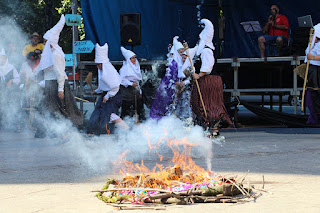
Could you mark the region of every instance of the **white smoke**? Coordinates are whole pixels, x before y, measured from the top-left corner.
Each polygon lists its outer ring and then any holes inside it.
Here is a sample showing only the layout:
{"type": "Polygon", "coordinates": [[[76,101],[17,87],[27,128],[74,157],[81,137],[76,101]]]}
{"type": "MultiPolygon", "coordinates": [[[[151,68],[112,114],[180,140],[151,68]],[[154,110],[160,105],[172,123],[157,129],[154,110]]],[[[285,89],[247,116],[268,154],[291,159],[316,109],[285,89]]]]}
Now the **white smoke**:
{"type": "MultiPolygon", "coordinates": [[[[154,120],[149,120],[141,124],[134,124],[134,120],[125,120],[130,127],[130,130],[125,130],[118,126],[116,134],[110,135],[103,135],[90,138],[85,137],[76,131],[70,132],[68,140],[62,145],[66,154],[72,156],[93,172],[113,172],[113,165],[119,160],[119,156],[124,152],[127,152],[126,157],[129,160],[138,163],[142,160],[148,163],[144,164],[152,169],[156,162],[160,163],[157,153],[161,155],[165,156],[163,162],[169,166],[169,161],[174,155],[167,145],[168,140],[180,140],[187,138],[189,143],[197,146],[193,147],[191,155],[201,159],[202,165],[205,169],[210,169],[211,165],[205,163],[209,160],[210,164],[212,160],[206,158],[211,157],[213,140],[205,136],[201,126],[193,126],[188,129],[185,128],[182,122],[177,118],[172,116],[163,118],[158,122],[154,120]],[[156,147],[150,151],[149,145],[156,147]]],[[[65,132],[60,128],[57,133],[60,134],[59,131],[65,132]]]]}
{"type": "MultiPolygon", "coordinates": [[[[59,151],[61,155],[81,164],[86,169],[93,172],[112,172],[113,166],[123,152],[130,150],[127,154],[128,160],[139,162],[144,159],[150,170],[159,159],[156,153],[166,156],[163,161],[169,165],[169,160],[173,154],[167,144],[167,140],[180,140],[187,137],[189,143],[196,145],[190,154],[203,162],[201,166],[207,169],[211,169],[211,157],[213,140],[206,137],[201,127],[197,126],[190,126],[187,130],[182,121],[175,117],[168,117],[161,119],[158,123],[154,120],[149,120],[142,124],[136,125],[133,120],[126,120],[130,127],[129,131],[118,127],[115,135],[105,135],[89,138],[73,126],[69,120],[64,118],[54,119],[47,114],[39,114],[34,112],[40,124],[46,128],[52,139],[47,139],[46,143],[53,146],[62,147],[59,151]],[[150,152],[149,144],[156,147],[150,152]]],[[[20,70],[20,65],[24,60],[21,54],[23,48],[28,40],[28,36],[23,33],[14,21],[7,18],[0,20],[0,31],[2,38],[0,41],[0,47],[7,48],[7,45],[13,42],[16,48],[15,54],[8,55],[9,61],[17,65],[16,69],[20,70]]],[[[30,117],[23,116],[26,112],[21,110],[24,96],[8,107],[7,103],[8,99],[0,103],[2,111],[1,114],[5,116],[6,127],[10,126],[14,128],[23,121],[28,123],[30,117]]],[[[161,80],[157,76],[157,68],[160,64],[154,64],[151,71],[143,71],[143,79],[144,83],[148,79],[152,79],[158,86],[161,80]]],[[[19,93],[24,93],[18,86],[15,90],[19,93]]],[[[39,90],[36,94],[42,94],[39,90]]]]}
{"type": "MultiPolygon", "coordinates": [[[[28,40],[28,36],[25,35],[15,21],[11,18],[7,17],[0,18],[0,33],[1,37],[0,42],[0,50],[4,49],[8,59],[8,63],[14,66],[15,69],[19,72],[21,64],[24,62],[24,58],[22,55],[22,51],[24,47],[28,40]]],[[[8,89],[6,84],[2,80],[1,85],[2,90],[0,96],[0,121],[2,125],[2,128],[14,128],[20,124],[21,118],[21,113],[19,112],[21,107],[21,90],[19,86],[15,80],[8,89]]],[[[13,72],[11,70],[10,76],[13,72]]],[[[0,72],[3,72],[2,68],[0,72]]]]}
{"type": "Polygon", "coordinates": [[[14,65],[17,70],[19,70],[24,58],[22,55],[22,51],[24,47],[28,42],[28,36],[25,34],[14,20],[14,19],[7,17],[5,17],[0,19],[0,33],[1,37],[0,42],[0,50],[1,48],[5,49],[9,62],[13,65],[14,65]]]}
{"type": "Polygon", "coordinates": [[[200,22],[202,18],[201,15],[201,8],[204,3],[204,0],[198,0],[198,5],[196,6],[197,10],[197,18],[199,26],[200,26],[200,22]]]}
{"type": "Polygon", "coordinates": [[[145,69],[141,69],[142,75],[141,85],[144,85],[148,80],[152,80],[154,86],[156,87],[160,84],[161,80],[158,76],[158,72],[160,65],[161,67],[161,62],[156,62],[151,66],[151,70],[145,69]]]}

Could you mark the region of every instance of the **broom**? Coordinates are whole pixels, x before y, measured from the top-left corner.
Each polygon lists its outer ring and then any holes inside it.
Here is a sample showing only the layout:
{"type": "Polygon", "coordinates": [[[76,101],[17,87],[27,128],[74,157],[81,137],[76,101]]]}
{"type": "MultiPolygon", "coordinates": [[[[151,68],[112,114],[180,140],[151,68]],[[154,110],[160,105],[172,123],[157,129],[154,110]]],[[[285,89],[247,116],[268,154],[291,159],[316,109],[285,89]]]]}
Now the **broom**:
{"type": "Polygon", "coordinates": [[[93,104],[94,102],[94,107],[95,105],[95,100],[93,94],[92,94],[94,90],[93,91],[92,80],[92,72],[89,72],[85,80],[90,87],[91,89],[91,93],[94,100],[93,104]]]}

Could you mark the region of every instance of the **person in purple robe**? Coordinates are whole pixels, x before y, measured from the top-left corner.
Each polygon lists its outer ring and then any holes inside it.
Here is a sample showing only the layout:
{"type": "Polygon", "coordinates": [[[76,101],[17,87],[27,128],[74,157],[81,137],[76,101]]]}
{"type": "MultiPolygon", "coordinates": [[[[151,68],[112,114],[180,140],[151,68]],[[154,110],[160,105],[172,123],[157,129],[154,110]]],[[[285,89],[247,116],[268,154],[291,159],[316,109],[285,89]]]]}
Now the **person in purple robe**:
{"type": "Polygon", "coordinates": [[[178,71],[179,67],[183,66],[182,57],[184,50],[182,43],[177,40],[180,37],[176,36],[173,39],[173,45],[169,54],[168,60],[169,64],[168,69],[167,67],[166,73],[161,82],[156,93],[155,97],[150,110],[150,118],[158,120],[167,115],[169,111],[172,106],[175,96],[175,83],[179,80],[178,75],[178,71]]]}

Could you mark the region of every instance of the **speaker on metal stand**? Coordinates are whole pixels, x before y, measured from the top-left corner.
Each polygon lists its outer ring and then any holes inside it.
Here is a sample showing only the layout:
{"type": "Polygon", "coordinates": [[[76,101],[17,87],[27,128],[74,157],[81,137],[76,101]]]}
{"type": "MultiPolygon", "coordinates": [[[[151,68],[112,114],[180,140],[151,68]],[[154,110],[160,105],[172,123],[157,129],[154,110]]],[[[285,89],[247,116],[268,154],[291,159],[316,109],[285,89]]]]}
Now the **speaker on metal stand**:
{"type": "Polygon", "coordinates": [[[141,17],[140,13],[128,13],[124,14],[120,14],[120,27],[121,41],[121,45],[124,46],[131,46],[132,51],[134,46],[141,45],[141,17]]]}

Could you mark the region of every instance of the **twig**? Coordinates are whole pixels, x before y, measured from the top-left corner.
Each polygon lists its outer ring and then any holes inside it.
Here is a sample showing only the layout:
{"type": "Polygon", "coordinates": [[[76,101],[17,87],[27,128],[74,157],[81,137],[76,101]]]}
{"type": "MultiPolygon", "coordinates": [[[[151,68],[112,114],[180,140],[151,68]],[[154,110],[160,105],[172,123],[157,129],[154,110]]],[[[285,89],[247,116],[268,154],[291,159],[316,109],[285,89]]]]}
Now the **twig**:
{"type": "Polygon", "coordinates": [[[242,187],[240,187],[233,181],[227,178],[224,178],[229,181],[233,184],[233,185],[237,187],[243,195],[250,197],[250,194],[244,190],[242,189],[240,188],[242,187]]]}
{"type": "Polygon", "coordinates": [[[123,207],[121,206],[116,207],[120,209],[118,210],[166,210],[166,208],[164,207],[148,207],[136,206],[138,207],[130,206],[131,207],[127,206],[123,206],[123,207]]]}
{"type": "Polygon", "coordinates": [[[260,193],[258,195],[254,197],[254,202],[256,202],[256,199],[260,197],[261,196],[263,195],[260,193]]]}
{"type": "Polygon", "coordinates": [[[155,191],[167,193],[172,193],[172,191],[162,189],[146,188],[118,188],[114,189],[110,189],[98,190],[94,190],[90,192],[101,192],[116,191],[135,191],[139,190],[146,191],[155,191]]]}
{"type": "Polygon", "coordinates": [[[249,174],[250,170],[248,170],[246,174],[244,176],[241,182],[241,184],[242,184],[248,174],[249,174]]]}
{"type": "Polygon", "coordinates": [[[274,193],[263,189],[257,189],[252,186],[252,188],[258,191],[261,191],[266,192],[270,194],[272,194],[274,193]]]}
{"type": "Polygon", "coordinates": [[[175,194],[183,196],[194,195],[201,195],[202,193],[202,191],[200,190],[191,190],[189,191],[188,189],[187,191],[175,192],[175,194]]]}
{"type": "Polygon", "coordinates": [[[149,195],[150,199],[152,200],[161,199],[173,197],[180,199],[185,198],[184,196],[181,196],[172,192],[173,193],[167,193],[159,194],[149,195]]]}
{"type": "Polygon", "coordinates": [[[139,117],[137,111],[137,98],[136,94],[134,94],[135,98],[135,108],[134,113],[135,111],[136,124],[140,123],[139,122],[139,117]]]}
{"type": "Polygon", "coordinates": [[[73,97],[76,99],[80,100],[84,102],[90,102],[88,100],[82,99],[78,97],[73,97]]]}
{"type": "Polygon", "coordinates": [[[169,193],[164,193],[160,194],[155,194],[149,195],[150,200],[154,200],[159,199],[168,198],[173,196],[173,194],[169,193]]]}
{"type": "Polygon", "coordinates": [[[262,175],[263,183],[262,181],[263,186],[262,184],[262,189],[264,189],[264,183],[265,183],[264,179],[264,175],[262,175]]]}
{"type": "Polygon", "coordinates": [[[190,203],[194,204],[195,203],[192,197],[190,197],[187,199],[191,202],[190,203]]]}

